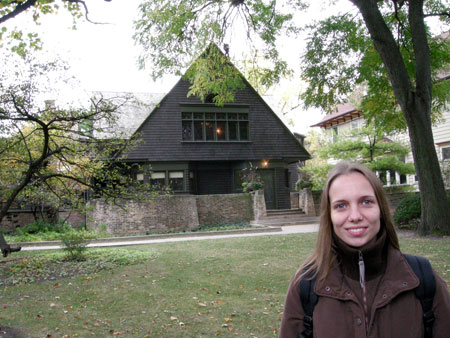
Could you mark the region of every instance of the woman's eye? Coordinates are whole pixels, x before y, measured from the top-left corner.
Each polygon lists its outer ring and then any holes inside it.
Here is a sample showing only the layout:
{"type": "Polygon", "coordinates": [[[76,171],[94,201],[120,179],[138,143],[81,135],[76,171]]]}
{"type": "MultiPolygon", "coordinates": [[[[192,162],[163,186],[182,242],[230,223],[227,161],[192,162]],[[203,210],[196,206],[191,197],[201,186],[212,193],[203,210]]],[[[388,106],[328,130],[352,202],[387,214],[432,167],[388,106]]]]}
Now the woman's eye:
{"type": "Polygon", "coordinates": [[[336,206],[335,204],[335,209],[344,209],[345,208],[345,204],[337,204],[336,206]]]}
{"type": "Polygon", "coordinates": [[[368,205],[372,204],[372,201],[370,200],[364,200],[363,203],[364,205],[368,205]]]}

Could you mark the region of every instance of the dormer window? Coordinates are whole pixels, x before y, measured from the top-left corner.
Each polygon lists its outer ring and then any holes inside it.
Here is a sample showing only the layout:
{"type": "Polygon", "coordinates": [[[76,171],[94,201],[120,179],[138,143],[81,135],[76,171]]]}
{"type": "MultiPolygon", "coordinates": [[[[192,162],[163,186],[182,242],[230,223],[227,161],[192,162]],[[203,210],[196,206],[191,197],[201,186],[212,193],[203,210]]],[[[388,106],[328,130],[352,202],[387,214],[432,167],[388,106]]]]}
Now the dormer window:
{"type": "Polygon", "coordinates": [[[249,141],[249,125],[248,106],[241,106],[219,107],[212,105],[182,105],[182,141],[210,142],[225,141],[249,141]]]}

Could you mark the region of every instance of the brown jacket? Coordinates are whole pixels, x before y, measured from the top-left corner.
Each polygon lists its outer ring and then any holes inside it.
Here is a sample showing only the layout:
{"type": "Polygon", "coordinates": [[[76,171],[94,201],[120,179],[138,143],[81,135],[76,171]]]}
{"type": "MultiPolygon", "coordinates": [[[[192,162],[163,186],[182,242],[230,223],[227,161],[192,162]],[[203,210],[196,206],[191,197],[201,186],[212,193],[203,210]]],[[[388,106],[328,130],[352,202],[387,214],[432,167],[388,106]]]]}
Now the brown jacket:
{"type": "MultiPolygon", "coordinates": [[[[414,292],[420,282],[405,259],[398,250],[390,247],[388,251],[386,269],[384,274],[380,279],[378,288],[371,304],[367,335],[366,331],[364,306],[356,295],[355,284],[352,289],[338,266],[334,266],[325,280],[316,282],[315,292],[319,296],[319,300],[315,307],[313,316],[314,338],[358,338],[362,337],[383,338],[423,338],[423,332],[422,307],[414,292]]],[[[279,337],[284,338],[297,338],[300,332],[304,331],[303,322],[303,310],[301,304],[299,290],[298,273],[292,280],[288,290],[279,337]]],[[[435,338],[450,338],[450,294],[445,281],[435,272],[436,284],[436,293],[434,299],[433,308],[435,319],[433,330],[435,338]]]]}

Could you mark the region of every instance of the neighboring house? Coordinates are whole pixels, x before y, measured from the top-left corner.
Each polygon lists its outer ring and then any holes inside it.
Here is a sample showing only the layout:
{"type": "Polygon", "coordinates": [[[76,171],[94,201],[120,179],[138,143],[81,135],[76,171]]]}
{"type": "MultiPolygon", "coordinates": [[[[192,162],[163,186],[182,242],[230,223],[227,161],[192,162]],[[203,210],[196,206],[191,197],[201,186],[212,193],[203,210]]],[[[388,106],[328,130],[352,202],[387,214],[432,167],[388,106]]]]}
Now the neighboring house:
{"type": "MultiPolygon", "coordinates": [[[[434,140],[439,159],[442,161],[450,161],[450,109],[443,113],[443,122],[437,125],[432,128],[434,140]]],[[[442,81],[450,81],[450,72],[443,72],[439,75],[442,81]]]]}
{"type": "Polygon", "coordinates": [[[441,161],[448,160],[450,161],[450,111],[448,111],[443,114],[444,122],[432,128],[433,130],[434,141],[436,145],[438,153],[439,158],[441,161]]]}
{"type": "Polygon", "coordinates": [[[134,133],[138,133],[139,143],[133,150],[121,156],[126,162],[139,164],[144,170],[132,173],[138,182],[147,182],[160,187],[170,187],[175,194],[228,194],[242,191],[241,170],[252,165],[258,167],[258,172],[264,182],[264,187],[267,209],[290,209],[290,186],[297,174],[296,164],[311,158],[302,143],[302,137],[293,135],[271,108],[244,78],[246,88],[237,91],[234,102],[219,107],[211,103],[211,97],[204,103],[197,97],[186,97],[191,84],[181,78],[176,85],[161,100],[156,96],[134,93],[129,102],[120,109],[122,113],[119,125],[134,133]]]}
{"type": "Polygon", "coordinates": [[[334,139],[339,135],[352,130],[358,128],[364,124],[364,120],[362,114],[362,112],[358,110],[350,104],[339,104],[333,113],[325,116],[320,122],[311,126],[312,127],[320,127],[326,130],[331,131],[334,139]]]}
{"type": "MultiPolygon", "coordinates": [[[[333,136],[341,135],[347,132],[360,127],[364,124],[364,120],[363,113],[348,103],[339,105],[333,113],[325,116],[320,122],[311,126],[312,127],[320,127],[326,130],[329,130],[333,136]]],[[[443,113],[442,122],[432,128],[436,150],[438,154],[439,160],[450,160],[450,110],[443,113]]],[[[406,180],[398,175],[391,180],[398,184],[406,183],[409,184],[417,184],[417,179],[415,175],[407,175],[406,180]]],[[[408,142],[409,144],[409,137],[405,134],[395,135],[396,140],[408,142]]],[[[405,162],[413,162],[412,152],[405,157],[405,162]]],[[[390,185],[390,177],[387,178],[388,185],[390,185]]]]}

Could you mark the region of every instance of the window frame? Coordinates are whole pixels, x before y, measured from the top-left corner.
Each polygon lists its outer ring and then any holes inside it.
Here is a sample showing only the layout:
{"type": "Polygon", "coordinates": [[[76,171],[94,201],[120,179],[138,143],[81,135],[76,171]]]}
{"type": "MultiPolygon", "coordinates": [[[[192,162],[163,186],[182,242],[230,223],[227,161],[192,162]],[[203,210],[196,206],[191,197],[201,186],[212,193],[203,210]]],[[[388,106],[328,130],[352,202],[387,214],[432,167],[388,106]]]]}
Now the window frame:
{"type": "Polygon", "coordinates": [[[445,146],[441,147],[441,151],[442,161],[450,161],[450,145],[445,146]]]}
{"type": "Polygon", "coordinates": [[[167,185],[172,191],[177,192],[185,191],[185,175],[184,170],[169,170],[167,175],[166,176],[168,179],[167,185]],[[171,181],[173,179],[179,179],[181,178],[181,183],[179,183],[177,184],[182,186],[181,187],[180,189],[174,189],[172,184],[171,181]],[[181,173],[181,177],[175,177],[171,177],[171,174],[175,174],[176,173],[181,173]]]}
{"type": "Polygon", "coordinates": [[[212,104],[180,104],[182,133],[182,142],[203,142],[207,143],[230,142],[251,142],[250,132],[249,105],[227,105],[224,107],[218,107],[212,104]],[[219,123],[221,124],[224,135],[219,137],[219,123]],[[231,138],[230,133],[234,129],[236,133],[236,138],[231,138]],[[199,137],[199,132],[201,126],[202,138],[199,137]],[[235,123],[235,128],[230,127],[235,123]]]}
{"type": "Polygon", "coordinates": [[[167,172],[164,170],[155,170],[150,173],[150,185],[152,188],[157,187],[157,189],[164,190],[167,186],[167,172]],[[164,179],[164,183],[162,186],[155,184],[156,179],[157,180],[161,180],[164,179]],[[153,178],[154,173],[155,174],[163,174],[164,176],[164,178],[160,177],[161,178],[153,178]]]}

